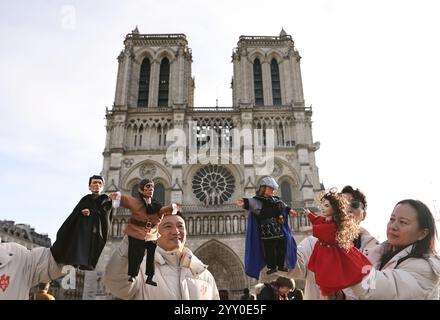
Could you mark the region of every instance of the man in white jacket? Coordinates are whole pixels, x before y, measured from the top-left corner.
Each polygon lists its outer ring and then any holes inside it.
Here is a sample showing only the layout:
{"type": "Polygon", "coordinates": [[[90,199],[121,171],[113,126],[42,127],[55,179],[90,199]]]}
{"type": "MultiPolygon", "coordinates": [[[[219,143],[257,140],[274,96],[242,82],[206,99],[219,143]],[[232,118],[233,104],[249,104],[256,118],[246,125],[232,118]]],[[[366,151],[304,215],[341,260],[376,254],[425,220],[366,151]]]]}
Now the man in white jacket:
{"type": "Polygon", "coordinates": [[[184,247],[186,239],[186,231],[184,219],[179,215],[166,215],[158,226],[159,237],[155,254],[155,279],[158,287],[145,285],[145,263],[141,263],[141,269],[134,282],[127,282],[128,258],[128,240],[126,235],[120,245],[114,251],[107,264],[104,276],[104,283],[107,289],[115,296],[122,299],[185,300],[219,300],[219,293],[214,278],[207,268],[188,248],[184,247]]]}
{"type": "MultiPolygon", "coordinates": [[[[295,269],[289,270],[288,277],[296,279],[305,279],[304,300],[318,300],[323,299],[319,287],[316,283],[314,273],[308,270],[307,266],[314,247],[318,239],[311,235],[302,240],[297,247],[297,263],[295,269]]],[[[350,213],[354,216],[359,223],[365,219],[366,215],[366,207],[367,205],[365,195],[358,189],[354,189],[350,186],[347,186],[342,189],[342,192],[347,198],[350,203],[350,213]]],[[[355,241],[356,246],[368,259],[369,252],[372,248],[376,247],[379,243],[367,230],[361,227],[359,237],[355,241]]],[[[345,298],[350,299],[355,299],[356,297],[349,288],[348,290],[344,290],[345,298]]]]}
{"type": "Polygon", "coordinates": [[[25,247],[16,243],[0,243],[0,300],[29,300],[29,290],[33,287],[42,282],[49,282],[63,275],[62,270],[63,265],[57,264],[53,257],[49,248],[39,247],[29,250],[25,247]]]}

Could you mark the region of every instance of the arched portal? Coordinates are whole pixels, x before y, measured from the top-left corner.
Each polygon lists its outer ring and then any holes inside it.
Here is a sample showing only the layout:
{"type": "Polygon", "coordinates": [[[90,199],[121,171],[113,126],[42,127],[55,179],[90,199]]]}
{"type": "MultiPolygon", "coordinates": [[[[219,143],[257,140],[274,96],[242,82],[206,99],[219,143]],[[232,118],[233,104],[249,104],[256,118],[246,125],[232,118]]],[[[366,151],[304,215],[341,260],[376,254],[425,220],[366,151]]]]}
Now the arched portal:
{"type": "Polygon", "coordinates": [[[230,248],[224,244],[214,239],[205,243],[197,249],[194,253],[201,261],[209,266],[208,269],[213,275],[219,290],[228,290],[230,300],[231,299],[237,299],[241,295],[244,288],[248,287],[248,281],[245,273],[243,264],[237,254],[230,248]]]}

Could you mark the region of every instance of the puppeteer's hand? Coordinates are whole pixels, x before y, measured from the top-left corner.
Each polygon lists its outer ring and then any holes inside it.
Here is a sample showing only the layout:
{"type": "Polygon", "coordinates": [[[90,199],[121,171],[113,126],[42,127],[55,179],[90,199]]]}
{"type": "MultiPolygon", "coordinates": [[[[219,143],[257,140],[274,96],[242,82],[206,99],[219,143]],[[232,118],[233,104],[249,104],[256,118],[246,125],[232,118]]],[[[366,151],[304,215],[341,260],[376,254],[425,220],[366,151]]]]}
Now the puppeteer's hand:
{"type": "Polygon", "coordinates": [[[244,200],[243,199],[239,199],[236,201],[236,205],[241,208],[244,206],[244,200]]]}
{"type": "Polygon", "coordinates": [[[118,208],[120,206],[121,198],[121,192],[113,192],[112,194],[111,192],[109,196],[112,200],[112,204],[113,208],[118,208]]]}
{"type": "Polygon", "coordinates": [[[173,215],[177,214],[177,213],[182,211],[181,205],[179,204],[177,204],[173,203],[172,206],[173,209],[172,214],[173,215]]]}
{"type": "Polygon", "coordinates": [[[290,209],[289,214],[289,215],[293,217],[297,217],[298,216],[298,212],[296,210],[292,209],[290,209]]]}
{"type": "Polygon", "coordinates": [[[86,216],[86,217],[90,215],[90,210],[88,209],[84,209],[80,212],[85,216],[86,216]]]}
{"type": "Polygon", "coordinates": [[[118,193],[116,192],[112,192],[114,193],[110,193],[109,196],[112,200],[116,200],[118,196],[118,193]]]}

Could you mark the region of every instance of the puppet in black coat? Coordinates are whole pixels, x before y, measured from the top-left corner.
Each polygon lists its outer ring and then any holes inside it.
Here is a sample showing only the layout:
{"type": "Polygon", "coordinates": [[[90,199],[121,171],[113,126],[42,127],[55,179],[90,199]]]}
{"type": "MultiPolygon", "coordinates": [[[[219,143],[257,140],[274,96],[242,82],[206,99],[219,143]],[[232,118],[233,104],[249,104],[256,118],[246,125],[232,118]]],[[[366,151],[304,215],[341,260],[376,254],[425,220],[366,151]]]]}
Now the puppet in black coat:
{"type": "Polygon", "coordinates": [[[73,211],[60,228],[55,242],[51,248],[52,255],[58,263],[75,266],[83,270],[94,270],[106,242],[112,217],[112,200],[105,194],[100,195],[104,184],[102,177],[98,176],[94,176],[89,179],[89,187],[92,193],[83,197],[76,206],[73,211]]]}

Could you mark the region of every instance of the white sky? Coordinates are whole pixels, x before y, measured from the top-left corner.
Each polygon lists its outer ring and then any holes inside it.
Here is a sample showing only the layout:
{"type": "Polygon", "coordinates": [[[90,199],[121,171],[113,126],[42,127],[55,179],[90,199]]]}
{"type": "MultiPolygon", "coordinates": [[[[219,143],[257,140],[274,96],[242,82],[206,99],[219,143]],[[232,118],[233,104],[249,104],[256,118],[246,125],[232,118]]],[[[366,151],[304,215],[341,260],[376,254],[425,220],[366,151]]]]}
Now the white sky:
{"type": "Polygon", "coordinates": [[[56,231],[81,197],[88,192],[87,180],[90,175],[101,171],[105,134],[104,108],[113,104],[117,67],[116,58],[123,47],[123,38],[137,25],[141,33],[185,33],[193,52],[193,74],[196,80],[195,103],[198,107],[214,106],[218,96],[220,106],[232,106],[232,95],[229,86],[232,75],[231,55],[240,35],[278,35],[282,27],[292,36],[300,53],[306,106],[313,105],[314,141],[321,141],[321,148],[316,154],[321,179],[327,187],[349,184],[360,188],[366,193],[369,204],[368,217],[364,225],[375,235],[384,240],[386,223],[396,202],[408,197],[422,200],[435,212],[440,208],[439,134],[440,22],[440,2],[434,0],[390,1],[344,1],[312,0],[266,1],[149,0],[145,1],[19,1],[0,1],[0,111],[2,122],[0,129],[0,219],[10,219],[33,226],[37,232],[46,233],[54,240],[56,231]]]}

